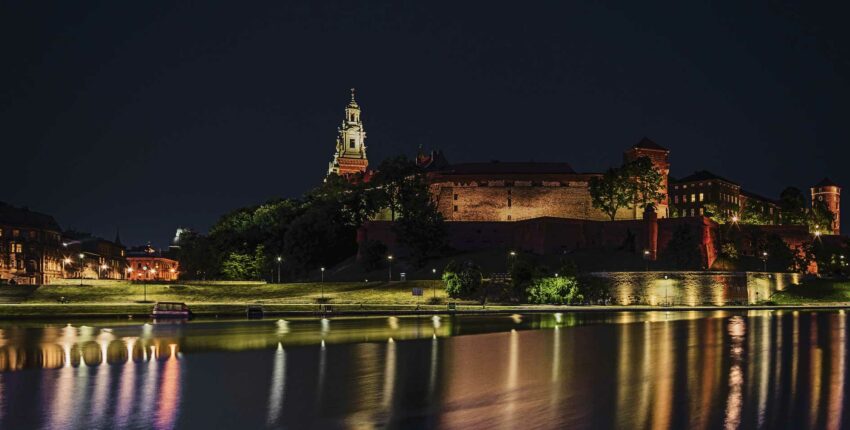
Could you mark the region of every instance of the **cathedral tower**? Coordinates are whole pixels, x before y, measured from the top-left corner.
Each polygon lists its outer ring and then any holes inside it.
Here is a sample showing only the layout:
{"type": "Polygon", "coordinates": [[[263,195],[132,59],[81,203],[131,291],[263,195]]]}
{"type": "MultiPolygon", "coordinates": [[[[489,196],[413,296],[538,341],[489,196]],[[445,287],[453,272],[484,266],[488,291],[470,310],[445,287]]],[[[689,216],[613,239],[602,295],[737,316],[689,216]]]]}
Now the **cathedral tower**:
{"type": "Polygon", "coordinates": [[[338,135],[336,141],[336,149],[332,160],[329,164],[328,174],[347,175],[366,171],[368,164],[365,142],[366,134],[361,118],[361,110],[355,99],[355,91],[352,87],[350,101],[345,109],[345,116],[338,130],[338,135]]]}
{"type": "MultiPolygon", "coordinates": [[[[659,218],[664,218],[669,217],[668,184],[668,180],[670,168],[669,157],[669,150],[644,136],[644,138],[624,152],[624,162],[630,162],[642,157],[647,157],[651,160],[653,165],[662,175],[661,192],[664,195],[661,201],[656,202],[656,213],[659,218]]],[[[638,219],[639,215],[638,208],[635,208],[634,218],[638,219]]],[[[640,208],[641,212],[644,209],[640,208]]]]}
{"type": "Polygon", "coordinates": [[[816,201],[820,201],[824,202],[826,206],[835,216],[831,230],[831,234],[840,235],[840,199],[841,187],[827,178],[826,178],[811,188],[812,205],[816,201]]]}

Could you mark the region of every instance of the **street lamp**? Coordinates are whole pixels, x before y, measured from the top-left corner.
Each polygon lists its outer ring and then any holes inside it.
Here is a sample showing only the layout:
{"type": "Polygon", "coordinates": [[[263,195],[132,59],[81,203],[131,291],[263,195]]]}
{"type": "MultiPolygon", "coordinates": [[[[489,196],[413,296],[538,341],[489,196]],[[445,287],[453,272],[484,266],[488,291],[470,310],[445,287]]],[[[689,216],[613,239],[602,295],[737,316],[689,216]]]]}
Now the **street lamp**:
{"type": "Polygon", "coordinates": [[[100,265],[100,271],[99,276],[103,277],[103,272],[105,272],[106,271],[108,267],[106,263],[100,265]]]}
{"type": "Polygon", "coordinates": [[[392,281],[392,268],[393,256],[389,254],[387,258],[389,263],[388,282],[390,282],[392,281]]]}
{"type": "Polygon", "coordinates": [[[278,271],[277,276],[277,283],[280,284],[281,282],[281,271],[282,257],[278,256],[276,260],[277,260],[278,271]]]}
{"type": "Polygon", "coordinates": [[[768,253],[766,252],[762,252],[763,270],[765,273],[766,271],[766,262],[768,258],[768,253]]]}
{"type": "Polygon", "coordinates": [[[513,250],[512,249],[509,253],[508,261],[506,270],[509,272],[510,272],[511,268],[511,264],[512,258],[516,257],[517,253],[513,250]]]}
{"type": "Polygon", "coordinates": [[[79,254],[80,262],[80,286],[84,285],[83,284],[83,279],[84,261],[85,255],[82,253],[79,254]]]}
{"type": "Polygon", "coordinates": [[[324,286],[323,281],[324,283],[324,277],[325,267],[321,267],[320,269],[321,273],[321,284],[320,282],[321,290],[321,298],[323,301],[324,297],[324,286]]]}
{"type": "Polygon", "coordinates": [[[650,257],[650,251],[645,249],[643,252],[643,257],[645,261],[645,271],[648,271],[648,265],[650,257]]]}
{"type": "Polygon", "coordinates": [[[146,294],[146,290],[148,277],[148,271],[153,269],[151,269],[146,265],[142,268],[145,272],[143,279],[144,293],[144,302],[147,302],[146,294]]]}
{"type": "Polygon", "coordinates": [[[127,278],[128,280],[132,280],[132,276],[133,268],[131,267],[127,267],[126,270],[127,274],[127,278]]]}
{"type": "MultiPolygon", "coordinates": [[[[433,295],[434,299],[436,299],[436,282],[434,282],[432,287],[433,295]]],[[[436,279],[436,268],[432,268],[432,273],[435,277],[436,279]]]]}

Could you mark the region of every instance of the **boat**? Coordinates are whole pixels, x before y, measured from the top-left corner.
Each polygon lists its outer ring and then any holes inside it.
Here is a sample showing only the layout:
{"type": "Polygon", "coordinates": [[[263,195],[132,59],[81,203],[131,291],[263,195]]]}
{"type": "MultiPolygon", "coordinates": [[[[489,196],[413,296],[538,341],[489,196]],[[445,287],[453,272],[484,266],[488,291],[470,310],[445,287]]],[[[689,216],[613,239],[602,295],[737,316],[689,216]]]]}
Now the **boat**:
{"type": "Polygon", "coordinates": [[[157,302],[154,306],[151,316],[154,318],[177,318],[186,319],[191,317],[192,313],[189,308],[185,303],[177,302],[157,302]]]}

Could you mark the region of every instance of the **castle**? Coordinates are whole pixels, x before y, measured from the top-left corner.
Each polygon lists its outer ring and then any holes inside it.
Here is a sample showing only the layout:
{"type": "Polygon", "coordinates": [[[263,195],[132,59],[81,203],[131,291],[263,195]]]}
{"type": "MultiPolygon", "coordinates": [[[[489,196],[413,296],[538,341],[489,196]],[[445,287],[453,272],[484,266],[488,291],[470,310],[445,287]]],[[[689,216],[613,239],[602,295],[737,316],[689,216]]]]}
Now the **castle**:
{"type": "MultiPolygon", "coordinates": [[[[622,241],[623,234],[640,236],[642,245],[654,258],[658,248],[673,234],[671,229],[683,222],[690,223],[704,233],[703,242],[709,246],[711,221],[704,217],[706,205],[713,204],[730,217],[746,207],[763,213],[767,225],[779,225],[781,221],[778,201],[744,190],[739,184],[707,171],[700,171],[677,180],[670,176],[670,150],[645,137],[624,151],[624,162],[647,156],[662,175],[661,194],[653,213],[645,213],[642,207],[619,208],[612,223],[599,209],[593,207],[589,188],[590,180],[603,174],[578,172],[565,162],[484,162],[451,164],[440,150],[417,154],[416,162],[426,172],[432,196],[449,227],[451,245],[459,250],[503,246],[523,248],[542,253],[561,251],[591,246],[608,246],[622,241]],[[643,226],[646,219],[655,220],[656,227],[643,226]]],[[[350,101],[345,110],[345,117],[338,131],[335,152],[327,172],[343,175],[367,171],[365,132],[353,88],[350,101]]],[[[828,232],[840,235],[840,186],[826,179],[811,188],[812,200],[822,200],[837,217],[828,232]]],[[[380,221],[373,221],[364,227],[361,239],[380,240],[393,245],[392,235],[380,221]]],[[[801,242],[801,235],[797,232],[786,238],[790,242],[801,242]]],[[[714,251],[703,249],[709,266],[714,251]]]]}

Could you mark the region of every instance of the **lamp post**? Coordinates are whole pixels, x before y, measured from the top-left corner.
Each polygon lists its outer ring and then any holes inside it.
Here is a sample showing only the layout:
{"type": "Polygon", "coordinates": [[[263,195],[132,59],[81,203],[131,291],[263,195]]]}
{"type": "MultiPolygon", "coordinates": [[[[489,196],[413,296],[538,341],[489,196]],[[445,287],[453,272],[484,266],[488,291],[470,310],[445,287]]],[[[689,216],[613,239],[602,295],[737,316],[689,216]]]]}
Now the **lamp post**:
{"type": "Polygon", "coordinates": [[[83,284],[83,277],[84,263],[84,259],[85,255],[82,253],[79,254],[80,262],[80,286],[84,285],[83,284]]]}
{"type": "Polygon", "coordinates": [[[276,260],[277,260],[277,270],[278,268],[277,277],[277,283],[280,284],[281,282],[281,271],[282,257],[278,256],[276,260]]]}
{"type": "Polygon", "coordinates": [[[105,272],[107,270],[108,266],[109,265],[105,264],[106,263],[100,265],[100,270],[101,268],[99,275],[101,277],[103,277],[103,272],[105,272]]]}
{"type": "Polygon", "coordinates": [[[512,259],[516,256],[516,252],[512,250],[509,253],[509,255],[506,270],[508,272],[510,272],[512,259]]]}
{"type": "Polygon", "coordinates": [[[321,273],[321,280],[320,284],[321,288],[321,298],[323,301],[324,297],[324,286],[323,281],[324,283],[324,277],[325,267],[321,267],[320,269],[321,273]]]}
{"type": "Polygon", "coordinates": [[[650,256],[650,251],[646,249],[643,252],[643,257],[645,261],[645,271],[648,271],[648,267],[650,256]]]}
{"type": "Polygon", "coordinates": [[[764,272],[768,271],[766,269],[766,263],[768,258],[768,254],[765,250],[765,252],[762,252],[763,270],[764,272]]]}
{"type": "MultiPolygon", "coordinates": [[[[432,287],[433,294],[433,298],[436,299],[436,283],[434,283],[432,287]]],[[[436,280],[436,268],[432,268],[432,273],[435,277],[436,280]]]]}
{"type": "Polygon", "coordinates": [[[127,274],[127,278],[128,280],[132,280],[132,276],[133,268],[131,267],[127,267],[126,270],[127,274]]]}
{"type": "Polygon", "coordinates": [[[66,273],[63,273],[63,276],[67,276],[67,266],[72,262],[71,258],[67,257],[66,256],[63,260],[63,271],[66,273]]]}
{"type": "Polygon", "coordinates": [[[392,280],[392,267],[393,257],[392,255],[388,255],[387,260],[388,258],[389,265],[388,278],[388,282],[391,282],[392,280]]]}
{"type": "Polygon", "coordinates": [[[144,294],[144,298],[143,302],[147,302],[146,293],[147,281],[148,275],[148,271],[151,269],[147,266],[144,266],[143,269],[145,273],[143,278],[144,294]]]}

